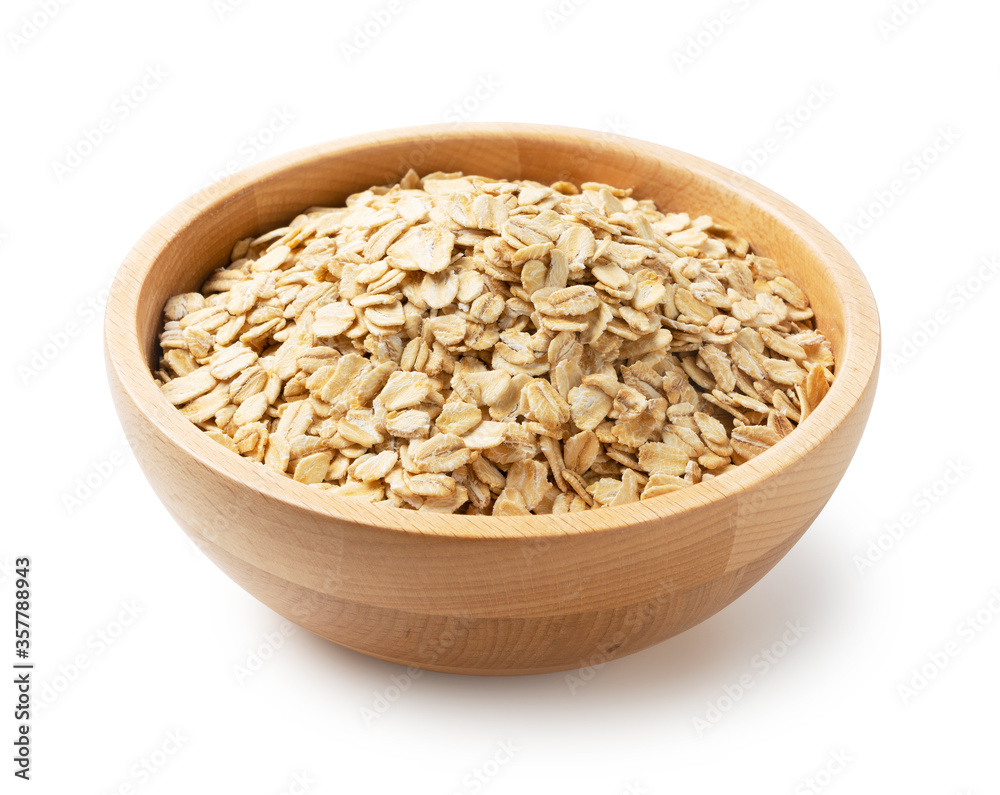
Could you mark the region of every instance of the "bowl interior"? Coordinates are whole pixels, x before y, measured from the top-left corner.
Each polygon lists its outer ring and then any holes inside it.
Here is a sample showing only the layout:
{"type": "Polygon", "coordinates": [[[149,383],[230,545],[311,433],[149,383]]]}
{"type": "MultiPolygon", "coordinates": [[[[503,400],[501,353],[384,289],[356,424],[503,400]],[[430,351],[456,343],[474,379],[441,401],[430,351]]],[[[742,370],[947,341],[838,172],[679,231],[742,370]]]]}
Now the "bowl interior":
{"type": "MultiPolygon", "coordinates": [[[[158,335],[164,301],[177,293],[199,289],[210,271],[227,263],[233,242],[286,224],[306,207],[341,205],[349,195],[372,186],[397,182],[411,167],[419,173],[459,171],[497,178],[526,178],[546,183],[595,181],[633,189],[635,197],[653,199],[661,210],[710,215],[750,240],[754,253],[776,259],[780,269],[805,289],[815,310],[817,325],[832,343],[837,362],[837,380],[819,408],[786,440],[726,476],[654,501],[658,516],[675,516],[690,507],[740,492],[799,460],[835,430],[865,395],[869,401],[879,355],[878,319],[871,291],[851,257],[830,233],[793,205],[767,189],[727,169],[675,150],[613,135],[555,127],[503,124],[476,124],[404,129],[332,142],[271,160],[214,184],[180,205],[151,228],[128,257],[109,299],[108,315],[116,327],[108,336],[108,358],[142,413],[193,455],[230,478],[264,485],[273,496],[327,515],[350,515],[358,521],[377,526],[381,521],[339,504],[350,500],[323,500],[311,490],[232,456],[207,439],[162,399],[149,373],[158,360],[158,335]]],[[[653,507],[647,503],[591,511],[570,526],[551,517],[534,517],[530,533],[573,533],[647,520],[653,507]]],[[[475,522],[476,533],[503,535],[509,529],[488,517],[442,517],[440,533],[454,531],[452,518],[475,522]]]]}

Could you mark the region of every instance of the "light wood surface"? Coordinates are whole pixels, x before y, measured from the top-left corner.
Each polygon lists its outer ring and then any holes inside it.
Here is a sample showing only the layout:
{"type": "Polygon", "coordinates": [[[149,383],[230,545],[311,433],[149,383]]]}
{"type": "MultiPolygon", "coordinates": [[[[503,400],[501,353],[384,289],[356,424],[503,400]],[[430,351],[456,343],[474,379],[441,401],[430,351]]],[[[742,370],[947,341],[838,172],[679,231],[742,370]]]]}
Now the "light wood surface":
{"type": "Polygon", "coordinates": [[[211,187],[171,211],[143,236],[122,266],[110,293],[106,318],[106,359],[114,401],[131,446],[154,490],[187,534],[239,585],[283,616],[341,645],[385,659],[435,670],[473,674],[520,674],[565,670],[599,663],[644,649],[705,620],[746,591],[785,555],[828,501],[858,445],[874,396],[880,352],[879,320],[870,288],[852,258],[830,233],[791,203],[728,169],[664,147],[601,133],[535,125],[473,124],[402,129],[327,143],[269,161],[211,187]],[[500,178],[591,180],[635,188],[635,196],[655,199],[660,209],[712,214],[750,239],[757,254],[773,257],[807,292],[837,358],[837,378],[824,402],[790,437],[728,475],[654,500],[568,515],[502,518],[428,515],[331,497],[233,455],[203,434],[162,397],[150,374],[163,304],[170,295],[198,288],[210,270],[226,262],[233,241],[282,225],[307,206],[337,204],[357,189],[398,180],[411,165],[418,171],[462,171],[500,178]]]}

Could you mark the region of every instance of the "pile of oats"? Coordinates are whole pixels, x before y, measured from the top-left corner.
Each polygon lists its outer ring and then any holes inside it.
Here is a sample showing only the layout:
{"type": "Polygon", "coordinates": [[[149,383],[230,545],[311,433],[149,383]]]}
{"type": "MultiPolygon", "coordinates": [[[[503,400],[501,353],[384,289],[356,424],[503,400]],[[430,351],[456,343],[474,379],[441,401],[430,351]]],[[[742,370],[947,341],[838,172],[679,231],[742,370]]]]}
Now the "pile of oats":
{"type": "Polygon", "coordinates": [[[199,293],[180,294],[166,302],[160,367],[155,373],[165,397],[211,437],[235,453],[332,494],[398,507],[449,513],[515,515],[569,512],[648,499],[721,475],[776,444],[813,410],[830,388],[834,361],[828,341],[814,328],[807,296],[770,261],[751,254],[748,242],[710,217],[658,212],[653,202],[603,184],[507,182],[459,174],[410,174],[397,185],[356,193],[340,208],[310,208],[285,227],[235,244],[229,266],[214,272],[199,293]]]}

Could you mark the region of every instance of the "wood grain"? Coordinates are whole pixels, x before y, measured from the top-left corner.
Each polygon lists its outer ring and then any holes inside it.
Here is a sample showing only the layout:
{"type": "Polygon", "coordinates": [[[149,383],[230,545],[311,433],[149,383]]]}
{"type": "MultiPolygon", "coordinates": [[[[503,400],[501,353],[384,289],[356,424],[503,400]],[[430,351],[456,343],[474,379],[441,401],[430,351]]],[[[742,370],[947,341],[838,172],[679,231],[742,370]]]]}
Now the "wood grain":
{"type": "Polygon", "coordinates": [[[430,669],[471,674],[519,674],[564,670],[605,661],[646,648],[705,620],[748,589],[785,555],[828,501],[857,447],[874,398],[880,352],[879,322],[872,293],[854,260],[830,233],[791,203],[736,173],[681,152],[636,140],[567,128],[504,124],[474,124],[403,129],[324,144],[269,161],[201,192],[170,212],[147,232],[128,256],[111,289],[106,318],[106,360],[114,401],[131,446],[154,490],[184,530],[233,580],[272,609],[325,638],[370,655],[430,669]],[[774,258],[809,294],[821,330],[831,340],[838,363],[836,382],[820,406],[788,439],[723,477],[658,499],[571,515],[502,518],[428,515],[331,497],[233,455],[199,431],[162,397],[150,374],[163,302],[178,292],[197,289],[210,271],[226,261],[233,241],[280,226],[309,205],[332,205],[373,184],[396,182],[411,166],[422,173],[441,169],[512,179],[595,181],[635,188],[635,196],[655,199],[660,209],[710,214],[748,236],[756,252],[774,258]]]}

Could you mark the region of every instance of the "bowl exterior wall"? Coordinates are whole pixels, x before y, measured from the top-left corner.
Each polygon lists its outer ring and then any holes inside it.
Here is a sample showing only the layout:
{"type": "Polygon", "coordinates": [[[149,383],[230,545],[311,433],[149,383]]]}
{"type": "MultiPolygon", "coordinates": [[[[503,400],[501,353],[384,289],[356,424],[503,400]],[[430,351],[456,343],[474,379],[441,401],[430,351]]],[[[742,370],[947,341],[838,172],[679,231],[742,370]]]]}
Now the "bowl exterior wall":
{"type": "Polygon", "coordinates": [[[340,645],[384,659],[425,669],[470,674],[531,674],[592,666],[647,648],[700,623],[742,595],[782,558],[807,529],[832,494],[858,444],[874,394],[874,382],[851,416],[807,458],[766,478],[758,487],[663,519],[651,511],[647,521],[618,530],[550,537],[517,536],[497,539],[429,536],[356,524],[266,498],[253,482],[235,485],[181,450],[154,425],[132,411],[120,388],[113,390],[129,441],[153,490],[194,543],[235,582],[283,617],[340,645]]]}

